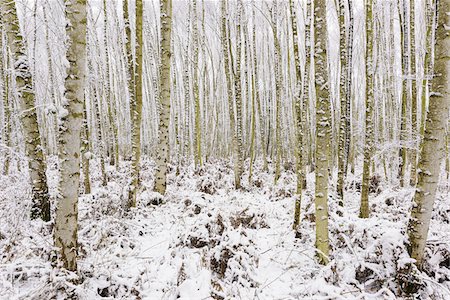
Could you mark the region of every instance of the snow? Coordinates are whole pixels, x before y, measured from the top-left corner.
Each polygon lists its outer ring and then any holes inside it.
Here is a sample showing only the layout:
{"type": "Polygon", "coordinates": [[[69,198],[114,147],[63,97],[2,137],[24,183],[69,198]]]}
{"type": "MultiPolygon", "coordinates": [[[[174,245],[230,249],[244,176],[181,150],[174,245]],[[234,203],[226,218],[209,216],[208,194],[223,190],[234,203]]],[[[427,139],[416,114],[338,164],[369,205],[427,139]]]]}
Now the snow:
{"type": "MultiPolygon", "coordinates": [[[[448,183],[439,187],[427,245],[425,271],[419,273],[406,251],[405,231],[413,192],[412,188],[398,189],[382,183],[377,194],[370,194],[371,217],[367,219],[358,218],[360,196],[356,177],[349,175],[345,193],[345,205],[342,218],[336,212],[338,207],[333,188],[329,192],[329,232],[331,248],[330,263],[326,266],[319,265],[315,257],[314,188],[314,172],[307,175],[307,188],[303,193],[300,231],[301,236],[297,238],[291,228],[295,198],[296,178],[292,171],[283,172],[277,184],[273,186],[273,174],[262,172],[259,162],[255,167],[252,186],[248,182],[248,173],[244,173],[242,190],[234,191],[232,166],[228,162],[220,161],[212,162],[195,172],[192,166],[182,168],[177,178],[172,165],[167,193],[164,197],[152,191],[154,162],[143,159],[137,207],[128,212],[124,211],[129,171],[129,163],[122,163],[117,172],[114,167],[107,167],[109,182],[105,188],[101,186],[97,159],[91,159],[93,194],[81,195],[79,206],[79,273],[72,273],[53,268],[55,256],[52,239],[52,224],[29,220],[30,192],[26,177],[21,173],[0,177],[0,255],[0,299],[64,299],[71,295],[84,299],[400,299],[405,296],[398,279],[416,274],[424,286],[417,296],[421,299],[448,299],[450,286],[450,209],[448,183]]],[[[55,158],[50,158],[48,174],[53,205],[55,200],[58,175],[55,158]]]]}

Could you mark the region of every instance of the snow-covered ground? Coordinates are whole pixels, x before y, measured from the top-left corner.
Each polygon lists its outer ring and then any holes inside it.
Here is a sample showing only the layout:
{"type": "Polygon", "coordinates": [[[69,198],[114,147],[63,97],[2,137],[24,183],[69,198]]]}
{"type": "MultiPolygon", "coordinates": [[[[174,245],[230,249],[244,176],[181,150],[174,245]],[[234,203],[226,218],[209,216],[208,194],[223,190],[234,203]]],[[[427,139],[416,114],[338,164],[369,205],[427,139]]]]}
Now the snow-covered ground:
{"type": "MultiPolygon", "coordinates": [[[[343,217],[337,215],[337,202],[332,192],[329,197],[330,220],[331,262],[325,267],[318,264],[315,258],[315,235],[313,193],[314,173],[308,174],[308,186],[303,195],[301,234],[297,239],[291,229],[294,203],[295,175],[289,169],[283,173],[277,185],[273,185],[273,174],[264,173],[256,166],[251,187],[245,174],[244,190],[234,191],[232,168],[223,161],[208,164],[196,173],[192,167],[182,169],[178,177],[172,169],[167,195],[163,198],[152,192],[154,164],[146,159],[143,163],[138,207],[129,212],[123,210],[127,193],[128,165],[123,164],[117,172],[112,166],[108,170],[110,183],[105,187],[99,187],[99,176],[93,178],[93,193],[79,198],[79,274],[63,272],[51,266],[56,262],[52,244],[52,224],[28,220],[30,192],[26,177],[20,173],[0,178],[0,299],[66,299],[70,297],[84,299],[378,299],[402,299],[407,288],[405,282],[415,281],[424,286],[417,295],[418,299],[450,299],[450,207],[449,184],[444,179],[439,188],[427,245],[425,271],[419,273],[412,264],[405,247],[405,231],[413,189],[388,186],[381,182],[376,193],[370,194],[371,218],[362,220],[358,218],[359,201],[358,178],[349,176],[343,217]]],[[[52,159],[48,173],[53,202],[56,194],[57,177],[56,166],[52,159]]]]}

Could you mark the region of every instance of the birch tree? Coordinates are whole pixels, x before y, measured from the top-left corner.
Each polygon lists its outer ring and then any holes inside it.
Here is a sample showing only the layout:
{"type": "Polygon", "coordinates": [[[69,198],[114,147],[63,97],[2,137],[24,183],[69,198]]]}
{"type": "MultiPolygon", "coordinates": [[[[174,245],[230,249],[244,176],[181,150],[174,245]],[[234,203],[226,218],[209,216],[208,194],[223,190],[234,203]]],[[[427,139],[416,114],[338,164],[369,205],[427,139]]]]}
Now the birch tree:
{"type": "MultiPolygon", "coordinates": [[[[130,98],[130,108],[132,127],[132,134],[131,138],[132,152],[131,180],[131,184],[129,192],[129,207],[136,207],[136,195],[140,182],[139,178],[140,168],[141,144],[141,120],[142,118],[143,68],[143,0],[136,0],[136,73],[132,73],[131,77],[135,77],[131,81],[136,85],[129,90],[135,90],[130,98]]],[[[127,28],[127,37],[129,45],[127,45],[128,63],[132,65],[130,60],[131,54],[131,29],[127,28]]],[[[127,12],[128,21],[129,23],[129,16],[127,12]]]]}
{"type": "Polygon", "coordinates": [[[50,205],[46,174],[46,166],[37,117],[35,101],[35,94],[33,88],[33,81],[24,38],[23,37],[20,28],[16,10],[15,1],[1,0],[1,12],[9,46],[12,56],[13,75],[17,89],[16,93],[20,104],[20,116],[24,133],[25,143],[25,152],[28,162],[29,173],[32,190],[32,198],[31,219],[40,218],[45,221],[50,221],[50,205]]]}
{"type": "Polygon", "coordinates": [[[167,166],[169,159],[169,132],[170,110],[170,101],[171,89],[170,85],[171,69],[171,50],[172,4],[172,0],[161,0],[160,25],[161,23],[161,41],[160,48],[161,58],[160,81],[160,88],[159,103],[160,107],[159,130],[158,156],[156,161],[157,167],[155,177],[155,190],[164,195],[166,188],[167,166]]]}
{"type": "Polygon", "coordinates": [[[450,53],[450,0],[440,0],[437,8],[439,16],[437,22],[435,54],[435,64],[434,77],[431,84],[432,90],[430,94],[429,109],[426,120],[425,131],[421,146],[420,157],[418,167],[418,177],[417,188],[413,197],[411,214],[410,214],[407,233],[409,238],[409,243],[408,250],[412,258],[416,259],[416,264],[420,269],[423,264],[425,247],[434,203],[436,196],[436,191],[440,173],[440,166],[445,154],[445,130],[447,123],[450,104],[450,87],[449,83],[450,53]]]}
{"type": "Polygon", "coordinates": [[[4,48],[6,37],[3,22],[3,15],[0,15],[0,67],[2,86],[2,99],[1,99],[3,106],[3,128],[4,132],[2,140],[3,146],[6,147],[5,155],[3,163],[2,174],[7,175],[9,174],[10,164],[10,153],[9,153],[11,130],[10,121],[9,88],[10,87],[9,82],[10,78],[8,70],[9,67],[8,62],[8,51],[4,51],[5,47],[7,49],[6,44],[4,48]]]}
{"type": "Polygon", "coordinates": [[[300,223],[300,214],[302,191],[303,187],[302,185],[304,177],[302,164],[303,140],[302,122],[301,83],[301,73],[300,58],[298,42],[297,13],[297,9],[294,5],[294,1],[290,0],[290,14],[292,26],[292,33],[294,49],[294,60],[296,79],[294,100],[295,104],[295,114],[296,118],[295,122],[296,126],[296,134],[297,138],[296,143],[296,159],[297,187],[297,192],[295,203],[294,220],[293,227],[295,231],[300,223]]]}
{"type": "Polygon", "coordinates": [[[373,29],[372,18],[372,0],[366,0],[366,78],[366,99],[365,134],[364,158],[363,167],[363,174],[361,188],[361,203],[359,216],[362,218],[369,218],[369,199],[370,169],[372,161],[373,135],[373,80],[373,69],[374,69],[372,56],[373,38],[372,27],[373,29]]]}
{"type": "Polygon", "coordinates": [[[58,255],[63,267],[74,272],[77,268],[78,193],[80,173],[80,151],[81,145],[80,134],[83,118],[83,106],[85,90],[84,86],[85,78],[86,48],[86,27],[87,19],[86,0],[72,0],[66,2],[66,16],[70,25],[66,28],[69,41],[69,47],[67,51],[67,58],[69,65],[65,82],[65,98],[62,104],[59,123],[58,154],[60,162],[59,194],[56,211],[54,238],[55,246],[59,248],[58,255]]]}
{"type": "Polygon", "coordinates": [[[239,157],[239,153],[237,141],[235,122],[234,106],[234,102],[232,80],[230,72],[230,62],[229,37],[229,33],[227,27],[227,17],[226,0],[222,0],[221,3],[221,41],[222,51],[224,58],[224,70],[226,82],[227,94],[229,116],[231,133],[232,137],[232,152],[234,163],[235,188],[240,188],[240,182],[239,157]]]}
{"type": "Polygon", "coordinates": [[[315,11],[314,32],[315,47],[314,50],[316,71],[315,76],[316,102],[316,121],[315,176],[315,209],[316,231],[316,246],[320,263],[327,264],[329,260],[328,213],[328,183],[330,154],[330,129],[331,125],[330,116],[330,110],[329,87],[327,65],[327,24],[326,11],[327,9],[326,0],[314,0],[314,7],[315,11]]]}

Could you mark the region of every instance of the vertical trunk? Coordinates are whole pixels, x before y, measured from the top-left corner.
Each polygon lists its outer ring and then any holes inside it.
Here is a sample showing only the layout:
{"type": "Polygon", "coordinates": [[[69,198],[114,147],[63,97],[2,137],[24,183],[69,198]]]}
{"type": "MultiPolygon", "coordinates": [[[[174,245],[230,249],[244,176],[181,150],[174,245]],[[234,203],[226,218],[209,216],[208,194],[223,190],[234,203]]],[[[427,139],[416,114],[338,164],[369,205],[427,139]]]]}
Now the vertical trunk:
{"type": "Polygon", "coordinates": [[[300,217],[301,199],[303,186],[302,185],[304,177],[302,163],[303,141],[302,121],[301,96],[301,70],[299,53],[298,40],[297,15],[297,7],[294,6],[294,1],[290,0],[290,14],[292,25],[292,30],[294,50],[294,58],[296,79],[294,101],[296,121],[295,119],[296,131],[296,162],[297,184],[297,193],[295,203],[293,229],[296,231],[300,223],[300,217]]]}
{"type": "Polygon", "coordinates": [[[84,194],[91,194],[90,173],[90,160],[91,156],[89,150],[90,152],[89,141],[90,138],[89,133],[88,122],[86,108],[86,102],[84,98],[83,107],[83,121],[81,131],[81,144],[82,166],[84,186],[84,194]]]}
{"type": "Polygon", "coordinates": [[[274,180],[276,185],[281,173],[281,153],[282,149],[281,144],[281,83],[282,85],[281,78],[281,66],[282,62],[281,51],[280,43],[278,37],[278,28],[277,23],[278,9],[277,0],[275,0],[273,9],[272,14],[272,25],[274,44],[274,56],[275,62],[274,66],[275,70],[275,103],[276,109],[275,122],[276,132],[275,134],[276,154],[275,175],[274,180]]]}
{"type": "MultiPolygon", "coordinates": [[[[309,113],[310,101],[311,65],[311,51],[312,47],[311,30],[312,23],[313,17],[311,9],[311,0],[307,0],[305,7],[305,68],[303,78],[303,96],[302,103],[303,101],[302,109],[305,113],[305,117],[302,123],[303,131],[305,140],[304,144],[308,145],[312,144],[312,139],[308,137],[309,135],[309,118],[308,120],[309,113]]],[[[309,160],[303,165],[311,165],[310,161],[312,155],[311,146],[308,147],[304,147],[303,152],[307,152],[305,151],[308,150],[307,155],[303,155],[309,160]]],[[[306,188],[306,178],[303,184],[306,188]]]]}
{"type": "MultiPolygon", "coordinates": [[[[345,156],[345,144],[347,132],[346,130],[347,116],[347,102],[348,98],[346,94],[347,93],[346,84],[348,74],[345,67],[349,67],[350,62],[345,60],[349,57],[347,53],[349,39],[346,35],[345,28],[346,30],[345,21],[345,0],[339,0],[339,16],[340,38],[340,73],[339,88],[340,110],[338,156],[338,169],[337,192],[339,204],[340,208],[344,206],[344,196],[343,189],[344,185],[345,167],[346,163],[345,156]]],[[[342,214],[341,210],[339,213],[342,214]]]]}
{"type": "MultiPolygon", "coordinates": [[[[253,164],[255,157],[255,150],[256,128],[256,99],[255,101],[256,95],[256,83],[255,74],[252,69],[250,75],[251,77],[251,114],[250,145],[250,152],[249,181],[250,185],[252,181],[253,164]]],[[[250,60],[246,60],[247,62],[248,69],[250,68],[251,64],[250,60]]],[[[250,52],[250,42],[246,53],[246,57],[248,57],[247,53],[250,52]]],[[[249,34],[245,35],[250,39],[249,34]]]]}
{"type": "Polygon", "coordinates": [[[130,78],[129,90],[134,92],[130,94],[130,100],[132,127],[132,134],[131,139],[132,151],[131,184],[129,192],[129,207],[136,207],[136,196],[140,181],[139,182],[141,147],[141,122],[142,106],[143,58],[142,54],[143,50],[143,0],[136,0],[136,68],[133,68],[131,45],[131,36],[130,19],[128,13],[126,13],[127,25],[127,48],[130,78]],[[135,74],[130,72],[135,69],[136,70],[135,74]],[[134,87],[130,85],[134,83],[134,87]]]}
{"type": "Polygon", "coordinates": [[[198,25],[197,4],[197,0],[193,0],[193,12],[194,16],[193,21],[193,28],[194,50],[193,74],[194,92],[194,111],[195,109],[194,118],[195,129],[194,140],[194,158],[196,167],[200,167],[204,164],[202,162],[201,123],[200,103],[199,88],[198,77],[199,69],[198,65],[199,51],[199,46],[198,25]]]}
{"type": "Polygon", "coordinates": [[[221,38],[222,50],[224,58],[224,62],[225,76],[227,87],[227,93],[228,105],[230,124],[232,139],[232,146],[234,161],[235,188],[240,188],[240,177],[238,160],[239,158],[237,142],[236,130],[235,125],[234,104],[232,80],[230,72],[230,59],[229,38],[228,34],[227,25],[226,1],[222,0],[221,5],[221,12],[222,16],[221,25],[221,38]]]}
{"type": "Polygon", "coordinates": [[[421,268],[423,261],[426,242],[431,216],[436,195],[436,191],[440,173],[440,167],[445,151],[445,130],[450,102],[449,77],[450,37],[448,33],[450,26],[450,0],[439,0],[438,10],[439,14],[437,25],[435,53],[435,75],[432,81],[432,92],[430,96],[429,110],[427,116],[424,137],[421,146],[417,187],[413,200],[412,209],[408,225],[408,234],[410,243],[408,250],[412,258],[416,259],[416,265],[421,268]]]}
{"type": "Polygon", "coordinates": [[[155,177],[155,191],[164,194],[166,189],[167,165],[169,161],[169,133],[170,111],[170,95],[171,89],[170,85],[171,81],[171,34],[172,0],[161,0],[161,15],[160,19],[161,29],[161,40],[160,51],[161,55],[160,84],[160,90],[159,101],[160,107],[159,130],[159,138],[157,158],[156,162],[157,166],[155,177]]]}
{"type": "Polygon", "coordinates": [[[4,157],[2,173],[4,175],[8,175],[10,166],[10,157],[9,148],[11,144],[10,141],[10,132],[11,128],[10,123],[9,93],[9,81],[10,77],[7,71],[9,67],[8,62],[8,56],[7,52],[3,49],[8,47],[3,45],[4,37],[4,27],[2,18],[0,15],[0,69],[2,81],[2,93],[3,115],[3,128],[4,132],[2,142],[7,148],[5,152],[5,157],[4,157]]]}
{"type": "Polygon", "coordinates": [[[352,0],[348,0],[349,18],[348,30],[346,46],[347,48],[347,66],[346,87],[345,91],[346,95],[345,118],[345,133],[344,156],[344,169],[343,167],[344,179],[347,173],[349,158],[350,146],[351,134],[350,130],[351,122],[350,124],[351,116],[351,110],[352,88],[352,77],[353,65],[352,61],[353,57],[353,11],[352,0]]]}
{"type": "Polygon", "coordinates": [[[65,83],[65,100],[63,104],[63,113],[60,120],[58,144],[60,165],[60,177],[59,188],[60,196],[58,200],[56,212],[54,238],[55,246],[59,248],[59,258],[66,269],[74,272],[77,268],[77,238],[78,216],[78,194],[80,171],[80,134],[83,118],[83,111],[85,72],[86,44],[86,0],[71,0],[66,7],[66,16],[71,26],[67,27],[67,33],[70,43],[67,53],[67,58],[69,66],[65,83]]]}
{"type": "Polygon", "coordinates": [[[363,169],[361,193],[361,201],[359,217],[362,218],[369,218],[369,191],[370,169],[372,159],[373,137],[373,101],[374,97],[373,88],[373,75],[374,65],[372,57],[373,37],[372,30],[373,26],[372,21],[372,0],[366,0],[366,105],[365,128],[365,137],[364,156],[363,169]]]}
{"type": "Polygon", "coordinates": [[[189,67],[189,55],[190,33],[190,5],[189,7],[188,18],[187,23],[188,25],[186,37],[187,38],[186,45],[184,49],[184,54],[183,58],[184,62],[183,65],[184,71],[183,78],[184,100],[184,123],[183,121],[184,129],[184,157],[189,163],[191,154],[190,135],[190,116],[189,112],[191,93],[189,67]]]}
{"type": "Polygon", "coordinates": [[[46,163],[44,157],[35,105],[35,95],[33,89],[33,82],[31,72],[24,40],[20,31],[19,22],[14,1],[2,0],[0,2],[4,13],[3,18],[10,50],[13,56],[13,60],[10,64],[14,66],[14,74],[21,113],[21,119],[24,132],[25,146],[25,153],[28,160],[29,171],[32,188],[32,201],[31,218],[35,219],[39,217],[46,221],[50,221],[50,205],[46,174],[46,163]]]}
{"type": "Polygon", "coordinates": [[[417,172],[416,168],[417,164],[417,153],[416,148],[417,144],[416,139],[417,141],[417,86],[418,84],[416,70],[416,57],[415,34],[415,0],[410,0],[410,23],[411,33],[410,37],[411,45],[411,63],[412,99],[411,103],[412,109],[412,114],[411,118],[412,126],[412,132],[413,147],[410,153],[411,155],[411,168],[410,185],[415,186],[417,178],[417,172]]]}
{"type": "Polygon", "coordinates": [[[116,119],[113,113],[113,103],[111,99],[111,95],[110,70],[110,63],[108,41],[108,26],[107,5],[107,1],[103,0],[103,4],[104,24],[103,28],[104,32],[104,40],[103,40],[105,51],[105,83],[104,81],[105,89],[105,94],[107,107],[108,117],[111,125],[111,129],[110,136],[112,136],[112,140],[111,145],[113,148],[111,152],[111,159],[110,161],[111,165],[116,165],[117,168],[119,164],[118,132],[116,119]]]}
{"type": "Polygon", "coordinates": [[[330,116],[330,110],[329,87],[327,67],[327,28],[326,11],[327,9],[326,0],[314,0],[315,15],[314,30],[315,49],[314,47],[316,72],[315,76],[316,100],[316,120],[315,175],[316,179],[315,198],[316,241],[316,246],[318,253],[319,261],[323,264],[327,264],[329,260],[328,215],[328,186],[330,151],[330,129],[331,125],[330,116]]]}
{"type": "Polygon", "coordinates": [[[399,176],[400,186],[404,187],[404,179],[407,167],[406,163],[407,157],[406,145],[407,135],[406,133],[407,129],[407,120],[408,94],[409,94],[408,87],[408,81],[405,77],[409,74],[409,65],[410,61],[408,48],[409,49],[408,41],[409,37],[409,29],[406,18],[407,18],[407,4],[406,0],[403,0],[403,15],[399,7],[399,12],[401,16],[402,23],[401,30],[401,34],[403,43],[402,52],[402,80],[403,84],[402,91],[401,117],[400,136],[400,146],[399,157],[400,161],[399,166],[399,176]]]}
{"type": "MultiPolygon", "coordinates": [[[[45,32],[46,50],[48,66],[49,78],[49,82],[51,86],[49,87],[50,93],[50,97],[52,102],[55,107],[60,104],[60,100],[56,97],[60,96],[57,89],[57,85],[53,71],[53,66],[52,53],[50,45],[50,40],[48,26],[44,26],[45,32]]],[[[51,126],[49,126],[49,134],[51,134],[48,139],[52,138],[51,144],[49,140],[49,153],[54,153],[55,148],[57,144],[57,119],[56,114],[52,114],[50,122],[51,126]]],[[[43,4],[43,10],[44,20],[45,24],[49,24],[47,16],[47,4],[43,4]]]]}
{"type": "Polygon", "coordinates": [[[254,77],[255,87],[256,107],[259,118],[259,127],[260,141],[263,158],[263,171],[267,171],[268,169],[267,157],[267,153],[264,141],[265,141],[264,124],[264,118],[262,114],[261,103],[261,96],[259,91],[258,82],[259,77],[258,70],[258,65],[256,47],[257,47],[256,42],[256,27],[255,23],[256,21],[254,4],[253,6],[252,12],[253,24],[253,32],[252,36],[253,42],[253,57],[254,77]]]}

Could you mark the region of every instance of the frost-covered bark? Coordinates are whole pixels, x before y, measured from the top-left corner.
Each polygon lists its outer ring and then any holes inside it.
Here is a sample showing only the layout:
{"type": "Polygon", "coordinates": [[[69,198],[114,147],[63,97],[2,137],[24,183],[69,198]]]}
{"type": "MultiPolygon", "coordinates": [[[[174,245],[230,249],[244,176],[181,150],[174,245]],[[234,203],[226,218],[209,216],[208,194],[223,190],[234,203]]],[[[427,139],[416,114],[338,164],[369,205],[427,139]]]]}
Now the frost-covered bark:
{"type": "Polygon", "coordinates": [[[160,51],[161,55],[160,74],[160,88],[159,103],[160,107],[159,130],[159,137],[158,150],[156,162],[157,165],[155,177],[155,191],[164,194],[166,189],[167,165],[169,162],[169,133],[170,111],[171,79],[171,50],[172,10],[172,0],[161,0],[160,25],[161,23],[161,38],[160,51]]]}
{"type": "Polygon", "coordinates": [[[65,98],[62,104],[62,111],[60,115],[59,135],[58,142],[60,166],[59,197],[57,204],[55,223],[54,240],[55,246],[59,248],[58,256],[64,268],[73,271],[77,270],[77,246],[78,208],[78,195],[80,172],[80,134],[83,118],[83,105],[85,90],[84,85],[85,81],[86,47],[86,25],[87,21],[86,0],[72,0],[66,2],[66,16],[70,25],[66,29],[69,40],[69,46],[67,52],[67,58],[69,65],[65,82],[65,98]]]}
{"type": "Polygon", "coordinates": [[[11,131],[10,120],[9,95],[9,83],[10,77],[8,73],[8,68],[9,68],[7,56],[7,52],[3,50],[8,47],[4,47],[4,38],[6,41],[6,37],[3,22],[3,18],[0,14],[0,67],[2,87],[2,94],[3,116],[3,135],[2,142],[5,147],[7,147],[4,158],[2,172],[3,175],[8,175],[10,166],[10,154],[9,152],[11,131]]]}
{"type": "Polygon", "coordinates": [[[302,185],[304,178],[302,162],[303,150],[302,112],[301,105],[301,71],[298,41],[297,14],[297,9],[294,5],[294,1],[290,0],[290,14],[291,20],[294,50],[294,59],[296,79],[294,100],[295,112],[296,138],[296,162],[297,184],[297,192],[295,204],[293,228],[296,230],[300,223],[300,214],[302,190],[302,185]]]}
{"type": "Polygon", "coordinates": [[[403,14],[401,13],[401,9],[399,6],[399,12],[402,22],[401,31],[402,43],[402,80],[403,84],[402,89],[401,112],[400,140],[399,161],[400,159],[399,168],[399,175],[400,186],[404,186],[404,179],[406,172],[407,164],[407,148],[405,144],[407,139],[408,105],[410,95],[408,89],[408,81],[406,78],[409,72],[410,68],[409,41],[409,25],[408,27],[409,20],[406,19],[408,15],[407,7],[408,7],[407,1],[403,0],[403,14]]]}
{"type": "Polygon", "coordinates": [[[230,66],[229,39],[227,27],[227,21],[226,2],[222,0],[221,5],[221,42],[222,50],[224,58],[224,68],[227,90],[228,107],[230,124],[232,139],[232,146],[234,162],[235,188],[240,188],[240,180],[239,165],[238,161],[239,157],[235,124],[234,105],[233,89],[232,80],[230,72],[230,66]]]}
{"type": "Polygon", "coordinates": [[[419,268],[423,265],[424,253],[433,206],[436,196],[436,191],[440,173],[440,165],[443,159],[445,152],[445,130],[448,117],[450,102],[450,80],[449,76],[450,60],[450,0],[439,0],[438,9],[438,17],[436,37],[434,78],[432,80],[432,90],[430,94],[429,110],[427,116],[425,128],[425,132],[421,147],[420,157],[418,167],[418,177],[417,188],[413,200],[411,214],[409,220],[408,227],[409,245],[408,249],[412,258],[416,259],[416,263],[419,268]]]}
{"type": "Polygon", "coordinates": [[[256,37],[256,23],[255,25],[256,20],[255,15],[255,8],[254,5],[252,9],[253,27],[253,31],[252,35],[253,43],[253,62],[255,89],[255,94],[256,108],[258,116],[259,124],[259,133],[261,149],[262,153],[263,165],[263,171],[267,171],[268,169],[267,156],[267,152],[264,141],[265,141],[264,126],[264,118],[262,113],[261,102],[261,96],[259,86],[259,79],[258,66],[256,37]]]}
{"type": "Polygon", "coordinates": [[[314,49],[316,70],[315,75],[316,103],[316,134],[315,175],[316,179],[315,196],[316,246],[320,262],[324,264],[328,263],[329,250],[328,223],[328,190],[329,162],[331,161],[330,148],[330,132],[331,124],[328,74],[327,65],[327,39],[326,0],[315,0],[314,3],[315,14],[314,29],[315,48],[314,49]]]}
{"type": "Polygon", "coordinates": [[[193,69],[193,73],[194,107],[194,123],[195,127],[194,136],[194,158],[196,167],[202,166],[202,157],[201,122],[200,101],[198,77],[199,69],[198,63],[199,57],[199,42],[198,25],[197,4],[197,0],[193,0],[193,12],[194,16],[193,21],[193,32],[194,46],[193,69]]]}
{"type": "Polygon", "coordinates": [[[411,54],[411,80],[412,84],[411,103],[411,118],[412,128],[411,132],[413,141],[413,148],[410,153],[411,166],[410,185],[415,187],[417,176],[417,172],[416,168],[417,164],[417,152],[415,148],[417,143],[415,142],[417,137],[417,88],[418,84],[416,70],[416,54],[415,31],[415,0],[410,0],[410,28],[411,32],[410,36],[411,54]]]}
{"type": "Polygon", "coordinates": [[[90,171],[90,161],[91,155],[89,151],[90,150],[89,143],[90,138],[88,124],[86,108],[86,102],[84,99],[83,106],[83,120],[81,134],[81,146],[82,164],[84,191],[85,194],[91,194],[90,171]]]}
{"type": "MultiPolygon", "coordinates": [[[[130,108],[132,127],[132,134],[131,138],[132,152],[131,180],[131,184],[129,192],[129,202],[128,206],[132,207],[136,207],[136,195],[140,183],[139,179],[140,167],[141,145],[141,121],[142,115],[143,63],[143,0],[136,0],[136,70],[133,81],[135,85],[134,87],[134,97],[130,97],[130,108]]],[[[128,43],[130,43],[127,47],[127,51],[129,59],[129,64],[131,63],[130,58],[131,56],[131,33],[127,34],[128,43]]]]}
{"type": "Polygon", "coordinates": [[[372,30],[373,26],[372,21],[372,0],[366,0],[366,75],[366,101],[365,132],[364,160],[363,165],[363,173],[361,187],[361,201],[359,217],[364,218],[369,218],[369,192],[370,170],[372,161],[373,143],[374,140],[373,135],[374,134],[373,127],[373,106],[374,98],[373,87],[374,89],[373,80],[373,76],[374,64],[372,56],[373,40],[373,35],[372,30]]]}
{"type": "MultiPolygon", "coordinates": [[[[50,86],[48,87],[52,103],[56,108],[60,103],[57,80],[56,82],[55,78],[51,48],[50,43],[49,30],[48,26],[44,26],[45,32],[46,51],[47,57],[49,81],[50,86]]],[[[57,150],[57,132],[58,130],[57,117],[54,112],[50,117],[51,118],[50,123],[48,127],[49,136],[48,149],[49,153],[54,154],[57,150]]],[[[47,14],[47,2],[42,7],[43,11],[44,19],[45,24],[49,24],[47,14]]]]}
{"type": "Polygon", "coordinates": [[[103,0],[103,10],[104,18],[103,31],[104,35],[103,37],[103,41],[105,52],[105,70],[104,91],[107,108],[108,116],[109,121],[111,125],[111,131],[108,135],[112,136],[112,140],[111,144],[113,148],[111,152],[111,159],[110,161],[111,165],[116,165],[117,168],[119,164],[119,157],[118,132],[117,123],[115,117],[113,113],[113,102],[111,99],[112,93],[111,89],[110,76],[110,62],[108,42],[108,21],[107,4],[107,0],[103,0]]]}
{"type": "MultiPolygon", "coordinates": [[[[349,117],[349,111],[347,111],[347,101],[351,100],[346,94],[350,92],[347,88],[347,80],[352,80],[347,76],[349,75],[347,71],[351,66],[351,61],[348,61],[349,56],[347,50],[352,49],[348,46],[350,41],[349,34],[346,30],[345,19],[345,4],[346,0],[339,0],[339,15],[340,37],[340,78],[339,82],[340,112],[339,128],[338,155],[338,168],[337,191],[339,202],[339,206],[344,206],[344,195],[343,191],[346,166],[347,162],[345,153],[346,139],[349,134],[347,124],[347,120],[349,117]]],[[[348,28],[350,31],[351,24],[349,24],[348,28]]],[[[350,16],[351,14],[351,6],[350,8],[350,16]]]]}
{"type": "MultiPolygon", "coordinates": [[[[309,130],[310,127],[308,123],[309,111],[311,78],[311,58],[312,40],[311,33],[313,17],[312,10],[312,0],[306,0],[305,9],[304,8],[305,14],[305,68],[303,78],[303,84],[302,109],[305,114],[305,118],[302,120],[302,124],[304,136],[304,145],[312,144],[312,137],[311,130],[309,130]]],[[[308,164],[312,156],[312,145],[310,145],[303,148],[304,155],[308,160],[308,164]]],[[[302,184],[306,187],[306,181],[302,184]]],[[[306,173],[305,171],[302,172],[306,173]]]]}
{"type": "Polygon", "coordinates": [[[15,80],[20,109],[20,113],[25,141],[25,153],[28,160],[29,174],[32,187],[32,199],[31,218],[41,218],[45,221],[50,221],[50,205],[46,174],[46,164],[43,151],[37,118],[37,114],[35,106],[35,94],[33,88],[33,81],[27,54],[25,42],[20,30],[18,17],[14,1],[2,0],[0,2],[7,39],[9,44],[9,48],[12,54],[13,76],[15,80]]]}
{"type": "Polygon", "coordinates": [[[276,184],[281,174],[281,154],[282,150],[281,131],[281,95],[282,83],[281,76],[282,78],[281,69],[282,59],[280,42],[278,36],[278,26],[277,22],[278,6],[277,0],[274,0],[272,11],[272,28],[274,44],[275,73],[274,71],[275,79],[275,109],[276,107],[275,128],[276,131],[275,136],[276,155],[275,168],[275,176],[274,178],[276,184]]]}
{"type": "Polygon", "coordinates": [[[353,22],[354,24],[353,15],[353,0],[348,0],[349,19],[347,39],[346,45],[347,49],[347,67],[346,86],[345,90],[346,94],[345,119],[345,132],[344,157],[344,169],[343,167],[344,178],[347,173],[348,167],[350,147],[351,135],[351,110],[352,88],[353,59],[353,22]]]}
{"type": "Polygon", "coordinates": [[[235,175],[235,179],[239,178],[239,184],[235,183],[237,187],[240,187],[240,178],[242,173],[243,167],[243,132],[242,109],[242,93],[241,70],[241,23],[242,7],[243,5],[241,0],[238,0],[237,5],[236,39],[236,68],[234,71],[235,102],[236,106],[236,127],[237,157],[237,175],[235,175]]]}

